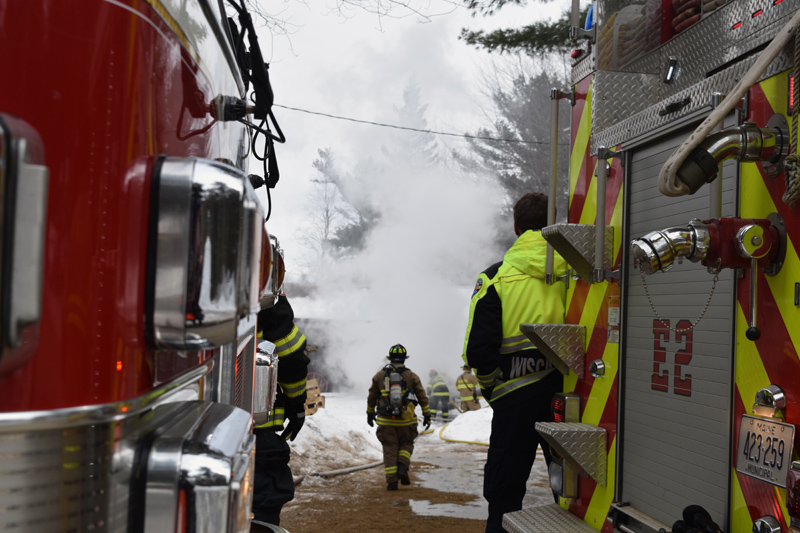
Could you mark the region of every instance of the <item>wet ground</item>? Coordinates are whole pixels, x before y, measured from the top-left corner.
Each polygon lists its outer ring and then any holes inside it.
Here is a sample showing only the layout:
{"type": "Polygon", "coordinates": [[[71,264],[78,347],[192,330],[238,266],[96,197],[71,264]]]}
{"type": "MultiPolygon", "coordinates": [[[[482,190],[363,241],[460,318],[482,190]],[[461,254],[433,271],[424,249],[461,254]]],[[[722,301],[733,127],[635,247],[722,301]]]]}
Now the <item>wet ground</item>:
{"type": "MultiPolygon", "coordinates": [[[[411,486],[401,486],[397,492],[386,491],[382,466],[325,479],[317,476],[307,476],[297,488],[295,500],[284,507],[281,525],[293,533],[372,531],[396,531],[406,533],[422,533],[483,532],[488,509],[482,495],[483,471],[487,447],[478,445],[446,442],[438,438],[438,431],[418,438],[412,459],[411,486]]],[[[525,507],[551,503],[552,499],[544,461],[539,451],[528,485],[525,507]]]]}

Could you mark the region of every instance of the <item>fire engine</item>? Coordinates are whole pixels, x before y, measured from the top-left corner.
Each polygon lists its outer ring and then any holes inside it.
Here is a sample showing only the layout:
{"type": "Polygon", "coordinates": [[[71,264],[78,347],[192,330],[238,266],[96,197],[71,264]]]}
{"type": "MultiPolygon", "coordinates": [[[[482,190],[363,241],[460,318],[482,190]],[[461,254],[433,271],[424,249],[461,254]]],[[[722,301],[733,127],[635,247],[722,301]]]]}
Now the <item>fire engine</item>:
{"type": "Polygon", "coordinates": [[[268,129],[272,94],[250,16],[239,0],[81,0],[1,0],[0,11],[0,256],[0,531],[175,531],[242,532],[250,529],[254,459],[253,421],[264,417],[273,403],[277,358],[256,351],[256,314],[275,302],[282,279],[282,260],[276,240],[265,231],[265,211],[254,189],[264,181],[246,173],[256,134],[268,136],[265,166],[278,179],[271,146],[282,137],[268,129]]]}
{"type": "Polygon", "coordinates": [[[783,533],[800,529],[800,463],[798,459],[800,412],[800,261],[795,245],[800,234],[797,138],[800,0],[594,0],[584,25],[574,19],[571,35],[575,38],[570,87],[551,91],[555,124],[560,100],[569,102],[571,117],[568,221],[557,225],[552,215],[543,235],[569,265],[567,273],[549,272],[549,283],[568,283],[565,324],[525,324],[520,327],[564,375],[565,392],[553,399],[553,421],[536,424],[555,456],[549,467],[550,483],[560,502],[503,516],[507,531],[567,531],[783,533]]]}

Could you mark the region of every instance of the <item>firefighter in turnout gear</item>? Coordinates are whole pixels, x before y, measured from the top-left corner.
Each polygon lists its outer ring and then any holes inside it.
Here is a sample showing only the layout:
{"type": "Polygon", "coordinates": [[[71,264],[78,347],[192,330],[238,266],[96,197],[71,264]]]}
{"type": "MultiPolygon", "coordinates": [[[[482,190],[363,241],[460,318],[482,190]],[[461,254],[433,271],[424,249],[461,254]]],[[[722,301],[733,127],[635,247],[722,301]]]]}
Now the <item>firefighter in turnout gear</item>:
{"type": "Polygon", "coordinates": [[[436,416],[437,411],[441,411],[442,418],[447,419],[449,415],[449,410],[450,394],[447,386],[442,378],[437,371],[432,369],[429,374],[429,382],[427,386],[427,393],[430,400],[430,408],[432,416],[436,416]]]}
{"type": "Polygon", "coordinates": [[[377,436],[383,447],[384,462],[387,490],[398,490],[398,482],[404,485],[410,484],[409,469],[414,446],[414,441],[418,434],[415,407],[417,403],[421,406],[426,430],[431,425],[431,418],[427,396],[418,376],[403,364],[408,355],[407,350],[402,345],[398,344],[391,347],[387,357],[390,362],[373,377],[368,396],[367,421],[371,428],[377,420],[377,436]]]}
{"type": "Polygon", "coordinates": [[[460,408],[462,412],[481,409],[481,405],[479,399],[483,398],[480,393],[477,379],[468,365],[462,367],[463,373],[456,379],[456,388],[460,394],[461,398],[460,408]]]}
{"type": "Polygon", "coordinates": [[[253,514],[256,521],[279,525],[282,506],[294,498],[294,481],[289,465],[290,450],[287,440],[294,440],[304,423],[306,394],[307,369],[309,362],[306,350],[306,338],[294,324],[294,313],[285,295],[281,295],[275,306],[259,311],[257,329],[258,342],[269,341],[275,345],[275,352],[278,356],[278,391],[273,409],[270,413],[267,422],[253,428],[256,439],[256,458],[253,503],[253,514]]]}
{"type": "MultiPolygon", "coordinates": [[[[490,442],[484,476],[484,496],[490,504],[486,532],[502,532],[502,514],[521,509],[527,481],[535,458],[537,445],[541,445],[546,462],[550,463],[550,448],[534,428],[536,422],[550,420],[549,407],[553,395],[563,389],[562,376],[518,328],[521,323],[564,323],[565,309],[565,285],[559,282],[549,285],[545,283],[546,243],[540,232],[547,222],[547,196],[539,193],[529,193],[522,196],[513,207],[515,233],[518,237],[503,259],[479,275],[471,301],[463,355],[465,363],[476,370],[477,378],[484,395],[493,409],[490,442]]],[[[565,261],[555,254],[555,275],[565,273],[565,261]]]]}

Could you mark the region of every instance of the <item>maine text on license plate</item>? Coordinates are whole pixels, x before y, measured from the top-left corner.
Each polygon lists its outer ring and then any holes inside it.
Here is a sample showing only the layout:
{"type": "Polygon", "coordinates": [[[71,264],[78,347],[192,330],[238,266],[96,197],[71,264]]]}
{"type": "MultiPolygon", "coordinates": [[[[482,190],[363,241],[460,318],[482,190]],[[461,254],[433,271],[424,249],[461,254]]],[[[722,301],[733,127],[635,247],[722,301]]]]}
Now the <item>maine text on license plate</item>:
{"type": "Polygon", "coordinates": [[[748,415],[743,415],[741,421],[736,462],[736,471],[781,487],[786,488],[786,478],[791,462],[794,434],[794,425],[748,415]]]}

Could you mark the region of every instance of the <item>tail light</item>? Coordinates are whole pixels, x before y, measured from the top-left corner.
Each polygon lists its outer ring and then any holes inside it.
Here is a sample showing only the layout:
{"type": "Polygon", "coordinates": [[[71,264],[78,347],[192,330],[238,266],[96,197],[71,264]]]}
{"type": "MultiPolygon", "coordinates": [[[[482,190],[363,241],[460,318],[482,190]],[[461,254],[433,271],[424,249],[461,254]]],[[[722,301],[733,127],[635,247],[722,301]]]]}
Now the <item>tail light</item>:
{"type": "Polygon", "coordinates": [[[580,422],[580,395],[572,393],[556,393],[551,401],[551,413],[553,422],[580,422]]]}
{"type": "Polygon", "coordinates": [[[159,348],[190,350],[212,348],[234,341],[237,337],[238,318],[258,311],[260,297],[259,262],[263,256],[262,249],[264,211],[246,175],[231,165],[204,159],[166,157],[155,162],[152,179],[147,281],[146,324],[150,343],[159,348]]]}
{"type": "Polygon", "coordinates": [[[800,526],[800,462],[793,462],[787,476],[787,511],[791,518],[791,526],[796,528],[800,526]]]}

